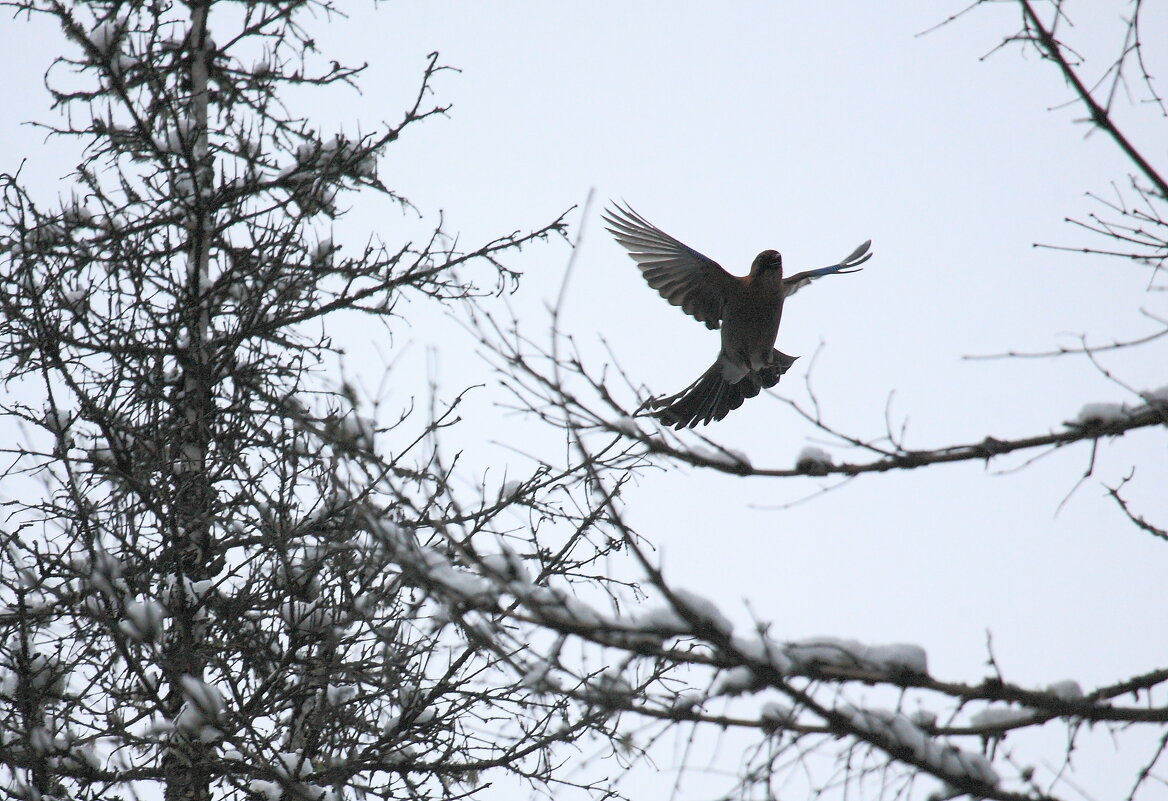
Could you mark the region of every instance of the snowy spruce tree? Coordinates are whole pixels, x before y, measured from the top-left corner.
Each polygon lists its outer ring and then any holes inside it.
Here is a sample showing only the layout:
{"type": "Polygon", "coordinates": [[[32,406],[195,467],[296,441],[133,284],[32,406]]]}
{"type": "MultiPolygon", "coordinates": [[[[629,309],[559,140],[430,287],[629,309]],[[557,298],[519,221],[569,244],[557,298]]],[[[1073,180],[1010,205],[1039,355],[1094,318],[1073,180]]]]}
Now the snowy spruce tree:
{"type": "Polygon", "coordinates": [[[332,328],[345,315],[375,322],[388,343],[400,300],[414,298],[433,310],[472,304],[515,283],[504,261],[519,246],[563,234],[563,220],[461,250],[440,226],[416,243],[395,235],[393,220],[355,245],[332,241],[330,228],[354,197],[383,197],[414,213],[379,177],[378,160],[400,138],[445,109],[431,101],[439,60],[420,64],[415,103],[383,130],[361,134],[323,131],[300,111],[318,94],[352,91],[361,71],[316,54],[310,30],[336,13],[328,2],[31,2],[6,3],[11,16],[48,17],[60,27],[60,52],[46,80],[59,115],[45,127],[75,150],[80,165],[56,187],[25,186],[15,161],[0,179],[0,359],[5,377],[4,521],[0,536],[0,780],[5,797],[18,799],[447,798],[471,795],[504,772],[539,786],[574,780],[554,774],[558,748],[592,732],[608,737],[609,718],[584,699],[539,694],[531,651],[540,640],[499,596],[508,581],[545,592],[550,615],[564,600],[546,588],[562,576],[600,586],[595,562],[612,544],[592,532],[605,518],[558,473],[541,469],[486,500],[454,497],[455,476],[436,450],[436,433],[455,424],[458,390],[437,401],[432,418],[407,406],[381,420],[326,365],[337,363],[332,328]],[[504,541],[499,515],[515,504],[533,523],[504,541]]]}

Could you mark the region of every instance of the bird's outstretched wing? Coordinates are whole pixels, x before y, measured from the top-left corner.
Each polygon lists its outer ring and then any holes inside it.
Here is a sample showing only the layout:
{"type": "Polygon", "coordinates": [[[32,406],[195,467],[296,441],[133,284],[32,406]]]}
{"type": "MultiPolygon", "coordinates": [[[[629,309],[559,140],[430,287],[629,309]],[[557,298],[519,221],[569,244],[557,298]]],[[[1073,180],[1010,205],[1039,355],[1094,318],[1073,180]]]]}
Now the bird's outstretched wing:
{"type": "Polygon", "coordinates": [[[843,274],[858,271],[860,266],[874,255],[869,251],[871,239],[863,243],[838,264],[814,270],[806,271],[784,279],[783,283],[784,297],[789,297],[815,279],[826,275],[837,274],[843,274]]]}
{"type": "Polygon", "coordinates": [[[725,299],[737,286],[737,280],[714,261],[657,228],[631,209],[614,203],[602,217],[616,240],[627,250],[636,262],[647,282],[672,304],[678,306],[711,329],[719,328],[725,299]]]}

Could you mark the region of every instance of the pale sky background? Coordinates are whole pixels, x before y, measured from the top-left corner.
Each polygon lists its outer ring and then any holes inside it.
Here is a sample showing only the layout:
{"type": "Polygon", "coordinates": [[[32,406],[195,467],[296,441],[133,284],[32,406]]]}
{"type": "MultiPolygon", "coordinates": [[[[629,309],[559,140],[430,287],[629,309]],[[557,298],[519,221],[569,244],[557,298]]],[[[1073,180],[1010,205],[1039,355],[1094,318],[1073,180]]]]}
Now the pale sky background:
{"type": "MultiPolygon", "coordinates": [[[[859,274],[823,279],[786,307],[778,348],[802,357],[777,387],[784,396],[805,400],[804,378],[822,341],[812,378],[827,420],[849,433],[873,437],[908,420],[906,444],[920,448],[1041,434],[1072,418],[1086,401],[1137,401],[1077,356],[1057,360],[965,361],[962,356],[1075,345],[1081,333],[1097,344],[1145,335],[1156,327],[1137,313],[1141,306],[1165,314],[1163,295],[1147,293],[1148,271],[1126,263],[1032,248],[1032,242],[1106,246],[1063,220],[1101,210],[1085,192],[1112,196],[1111,182],[1126,185],[1127,165],[1102,134],[1085,138],[1079,108],[1052,109],[1070,98],[1054,68],[1013,47],[981,60],[1020,25],[1011,4],[990,5],[920,37],[966,2],[499,3],[386,3],[376,15],[353,3],[354,15],[316,30],[324,55],[370,63],[361,97],[340,90],[310,107],[320,118],[371,127],[400,118],[430,50],[463,72],[439,77],[437,100],[454,104],[449,118],[419,125],[389,150],[379,176],[429,214],[444,209],[448,225],[468,243],[549,221],[596,190],[562,324],[603,365],[603,335],[627,372],[659,394],[681,389],[713,361],[719,338],[657,297],[598,222],[599,204],[622,197],[658,226],[741,275],[759,250],[777,248],[790,272],[830,264],[870,237],[875,255],[859,274]]],[[[1007,679],[1033,687],[1072,677],[1089,690],[1165,664],[1164,546],[1129,525],[1103,489],[1139,465],[1130,493],[1135,509],[1162,525],[1167,520],[1165,431],[1144,431],[1100,445],[1094,474],[1057,510],[1089,465],[1090,445],[1076,445],[1013,473],[1029,455],[866,477],[789,509],[773,508],[813,493],[823,481],[728,478],[690,469],[651,473],[625,496],[628,521],[657,546],[672,581],[712,598],[745,626],[747,601],[781,639],[825,635],[924,645],[937,678],[976,681],[985,675],[987,630],[1007,679]]],[[[59,35],[4,19],[0,24],[0,66],[7,77],[0,168],[10,172],[40,139],[17,121],[50,116],[39,75],[62,43],[59,35]]],[[[370,343],[380,353],[412,343],[398,382],[423,392],[427,348],[435,347],[439,384],[452,392],[485,375],[461,329],[435,320],[432,307],[413,303],[394,343],[370,343]]],[[[821,440],[784,403],[755,398],[707,432],[761,466],[791,467],[803,445],[821,440]]],[[[482,398],[483,442],[453,441],[472,463],[521,472],[530,465],[494,441],[554,454],[558,444],[533,424],[498,417],[482,398]]],[[[517,262],[528,274],[513,304],[529,335],[541,334],[568,260],[566,246],[533,247],[517,262]]],[[[1092,77],[1114,58],[1126,3],[1082,3],[1069,6],[1092,77]]],[[[359,249],[370,228],[392,243],[405,220],[373,198],[358,198],[336,241],[359,249]]],[[[1168,385],[1168,352],[1161,344],[1104,362],[1136,390],[1168,385]]],[[[1076,779],[1099,798],[1128,791],[1133,755],[1106,752],[1076,779]]],[[[1149,159],[1164,164],[1164,119],[1125,107],[1122,117],[1149,159]]],[[[76,154],[61,162],[29,164],[28,175],[47,181],[70,171],[76,154]]],[[[1168,16],[1149,23],[1149,47],[1168,40],[1168,16]]],[[[363,373],[370,361],[354,357],[349,369],[375,388],[381,372],[363,373]]],[[[1166,48],[1148,54],[1160,68],[1168,66],[1166,48]]],[[[860,455],[824,445],[841,461],[860,455]]]]}

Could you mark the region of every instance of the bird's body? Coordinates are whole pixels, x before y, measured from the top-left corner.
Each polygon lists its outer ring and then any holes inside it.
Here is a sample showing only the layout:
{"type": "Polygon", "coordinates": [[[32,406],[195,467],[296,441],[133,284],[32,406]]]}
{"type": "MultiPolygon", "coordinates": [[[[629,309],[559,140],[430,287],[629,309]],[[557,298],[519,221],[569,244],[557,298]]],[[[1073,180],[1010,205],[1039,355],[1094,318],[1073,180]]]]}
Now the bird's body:
{"type": "Polygon", "coordinates": [[[773,387],[796,359],[775,349],[784,300],[810,281],[824,275],[852,271],[869,258],[867,241],[839,264],[783,278],[781,254],[773,250],[762,251],[753,262],[749,276],[733,277],[713,261],[658,229],[628,207],[613,206],[604,218],[617,241],[629,251],[649,284],[665,298],[711,328],[721,328],[721,347],[717,360],[697,381],[673,396],[650,400],[646,405],[663,424],[681,428],[718,420],[765,388],[773,387]]]}
{"type": "Polygon", "coordinates": [[[770,268],[759,265],[771,254],[777,259],[779,254],[767,250],[756,259],[750,275],[736,279],[736,291],[728,292],[722,307],[720,363],[724,378],[732,383],[738,382],[747,374],[761,369],[772,361],[773,350],[780,324],[784,298],[781,262],[770,268]]]}

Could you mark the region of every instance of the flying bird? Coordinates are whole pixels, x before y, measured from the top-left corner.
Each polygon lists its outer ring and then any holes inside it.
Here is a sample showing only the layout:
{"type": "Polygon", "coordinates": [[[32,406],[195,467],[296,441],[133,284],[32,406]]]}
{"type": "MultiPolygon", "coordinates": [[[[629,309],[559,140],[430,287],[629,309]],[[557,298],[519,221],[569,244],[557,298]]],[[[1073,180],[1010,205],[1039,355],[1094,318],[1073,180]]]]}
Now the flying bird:
{"type": "Polygon", "coordinates": [[[603,216],[609,231],[634,259],[649,285],[668,301],[712,329],[721,328],[721,348],[715,363],[692,384],[677,394],[647,401],[644,406],[665,425],[680,429],[718,421],[766,388],[774,386],[797,358],[783,353],[775,348],[784,300],[816,278],[833,274],[854,272],[871,257],[869,239],[837,264],[783,278],[781,254],[774,250],[764,250],[754,259],[748,277],[732,276],[716,262],[654,226],[629,207],[613,203],[603,216]]]}

